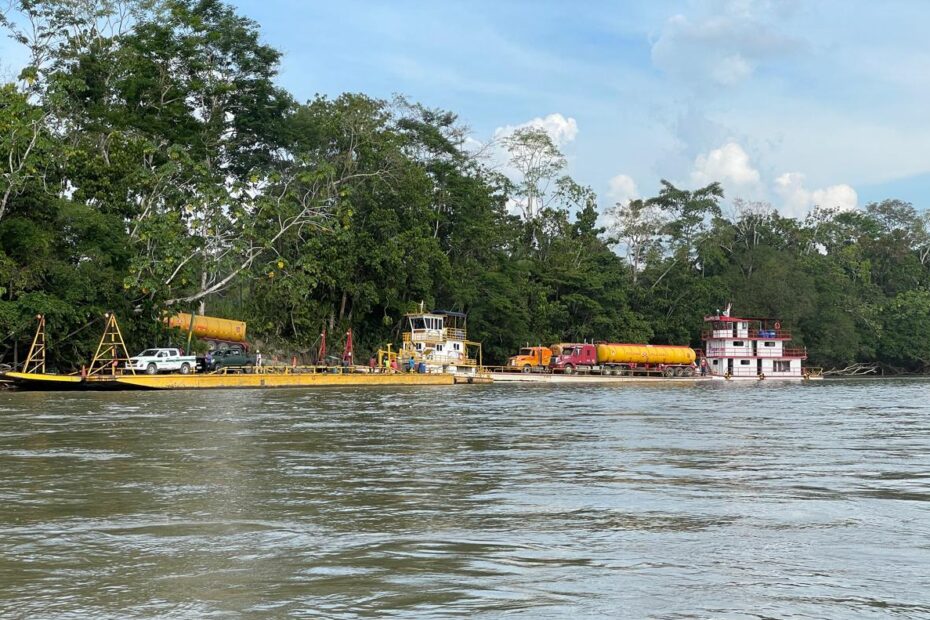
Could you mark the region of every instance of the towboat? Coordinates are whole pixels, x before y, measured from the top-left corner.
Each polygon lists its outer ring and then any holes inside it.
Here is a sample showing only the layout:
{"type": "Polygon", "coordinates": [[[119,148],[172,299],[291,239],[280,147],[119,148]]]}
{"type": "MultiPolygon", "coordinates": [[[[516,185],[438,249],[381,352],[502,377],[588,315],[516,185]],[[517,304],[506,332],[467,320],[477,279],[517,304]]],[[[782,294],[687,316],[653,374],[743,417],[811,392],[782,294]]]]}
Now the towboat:
{"type": "Polygon", "coordinates": [[[783,328],[780,320],[773,318],[744,318],[731,316],[731,305],[723,311],[703,318],[708,327],[702,332],[702,339],[705,343],[703,367],[706,375],[714,379],[731,380],[751,380],[774,379],[784,380],[821,379],[822,375],[821,369],[805,368],[802,363],[808,358],[807,348],[793,345],[791,331],[783,328]]]}

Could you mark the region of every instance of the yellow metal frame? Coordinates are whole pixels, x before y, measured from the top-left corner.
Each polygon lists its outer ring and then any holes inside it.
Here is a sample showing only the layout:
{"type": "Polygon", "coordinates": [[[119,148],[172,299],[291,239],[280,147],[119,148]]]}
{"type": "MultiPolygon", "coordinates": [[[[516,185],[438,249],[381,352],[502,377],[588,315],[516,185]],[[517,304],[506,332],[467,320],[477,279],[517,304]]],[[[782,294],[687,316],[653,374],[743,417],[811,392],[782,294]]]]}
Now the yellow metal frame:
{"type": "Polygon", "coordinates": [[[129,355],[115,315],[111,313],[106,313],[106,325],[95,353],[87,371],[88,376],[101,374],[109,368],[110,374],[115,375],[121,370],[128,370],[130,374],[135,375],[135,371],[129,364],[129,355]],[[124,369],[119,369],[119,362],[126,362],[124,369]]]}
{"type": "Polygon", "coordinates": [[[45,374],[46,370],[46,348],[45,319],[44,315],[37,315],[38,324],[35,334],[22,370],[23,374],[45,374]]]}

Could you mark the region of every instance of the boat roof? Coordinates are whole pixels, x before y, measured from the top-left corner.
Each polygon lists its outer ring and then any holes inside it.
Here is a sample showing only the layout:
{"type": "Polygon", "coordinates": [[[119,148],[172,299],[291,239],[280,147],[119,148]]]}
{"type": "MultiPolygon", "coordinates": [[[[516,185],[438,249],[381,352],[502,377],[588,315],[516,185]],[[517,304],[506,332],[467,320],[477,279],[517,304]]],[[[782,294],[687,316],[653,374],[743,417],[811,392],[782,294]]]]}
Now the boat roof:
{"type": "Polygon", "coordinates": [[[445,315],[458,318],[467,318],[465,313],[447,310],[433,310],[433,314],[445,315]]]}
{"type": "Polygon", "coordinates": [[[723,315],[709,315],[704,317],[703,321],[708,322],[714,321],[719,322],[747,322],[751,321],[772,322],[776,322],[780,319],[769,317],[738,317],[723,315]]]}
{"type": "Polygon", "coordinates": [[[423,316],[446,316],[456,318],[467,318],[467,315],[464,313],[446,310],[434,310],[429,312],[424,311],[418,312],[408,313],[404,316],[412,317],[423,316]]]}

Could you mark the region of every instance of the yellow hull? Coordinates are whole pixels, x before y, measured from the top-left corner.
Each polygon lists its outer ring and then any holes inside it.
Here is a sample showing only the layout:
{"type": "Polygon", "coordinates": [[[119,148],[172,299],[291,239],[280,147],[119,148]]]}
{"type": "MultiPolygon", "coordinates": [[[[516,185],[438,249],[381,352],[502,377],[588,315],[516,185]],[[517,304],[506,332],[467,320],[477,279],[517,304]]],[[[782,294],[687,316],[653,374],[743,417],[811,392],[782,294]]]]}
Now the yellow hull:
{"type": "Polygon", "coordinates": [[[3,378],[19,385],[29,385],[41,389],[54,389],[58,387],[65,389],[75,389],[80,388],[83,379],[77,375],[42,374],[38,373],[24,373],[11,371],[3,374],[3,378]]]}
{"type": "Polygon", "coordinates": [[[93,390],[160,389],[164,390],[193,389],[276,388],[301,387],[357,386],[399,386],[452,385],[457,382],[455,376],[447,374],[427,374],[305,373],[211,374],[196,374],[186,375],[174,374],[152,375],[93,376],[83,380],[76,375],[38,374],[9,372],[3,376],[20,387],[41,390],[93,390]]]}
{"type": "Polygon", "coordinates": [[[148,389],[208,389],[313,387],[336,386],[387,386],[410,385],[453,385],[455,380],[454,375],[432,374],[359,374],[313,373],[304,374],[296,373],[257,373],[259,374],[153,375],[128,375],[115,378],[116,383],[128,387],[148,389]]]}

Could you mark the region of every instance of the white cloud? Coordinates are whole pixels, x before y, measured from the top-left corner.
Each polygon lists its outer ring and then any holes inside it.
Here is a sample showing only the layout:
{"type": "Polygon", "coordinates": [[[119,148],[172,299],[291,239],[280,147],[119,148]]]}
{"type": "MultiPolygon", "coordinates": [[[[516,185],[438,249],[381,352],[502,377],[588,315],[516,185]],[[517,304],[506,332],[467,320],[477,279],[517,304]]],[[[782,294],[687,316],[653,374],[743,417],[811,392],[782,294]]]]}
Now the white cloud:
{"type": "Polygon", "coordinates": [[[531,127],[544,130],[557,146],[563,146],[575,140],[579,132],[577,121],[572,117],[566,117],[560,113],[553,113],[543,117],[538,117],[518,125],[509,125],[497,128],[494,134],[496,140],[510,135],[518,129],[531,127]]]}
{"type": "Polygon", "coordinates": [[[617,174],[609,180],[608,187],[607,196],[617,203],[625,205],[632,200],[640,197],[637,186],[633,178],[625,174],[617,174]]]}
{"type": "Polygon", "coordinates": [[[706,185],[715,181],[720,182],[726,187],[739,193],[755,193],[760,181],[760,173],[752,166],[749,156],[741,146],[733,141],[728,143],[705,154],[699,154],[695,160],[691,176],[692,181],[698,185],[706,185]]]}
{"type": "Polygon", "coordinates": [[[775,192],[782,200],[782,204],[779,210],[784,216],[803,217],[815,206],[830,208],[837,207],[844,210],[856,209],[858,202],[858,195],[852,187],[846,184],[841,184],[818,189],[810,190],[804,187],[805,174],[797,172],[790,172],[780,175],[775,181],[775,192]]]}
{"type": "Polygon", "coordinates": [[[720,84],[727,85],[735,84],[742,81],[750,76],[754,72],[754,67],[739,52],[722,58],[711,68],[711,77],[720,84]]]}
{"type": "Polygon", "coordinates": [[[778,22],[779,13],[766,3],[730,2],[711,14],[693,20],[682,14],[675,14],[667,20],[662,32],[652,45],[651,54],[653,65],[674,77],[697,87],[705,87],[708,81],[727,86],[737,84],[752,76],[760,62],[779,55],[794,53],[803,43],[779,32],[772,26],[778,22]]]}

